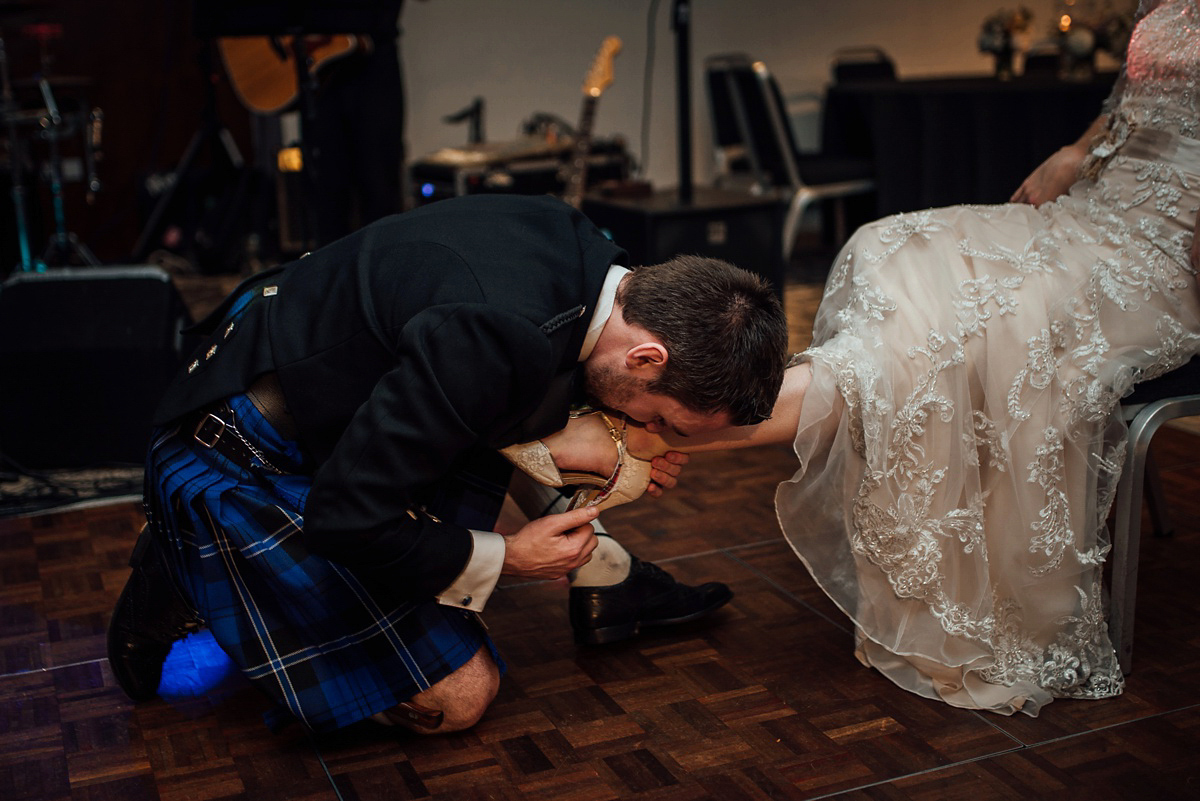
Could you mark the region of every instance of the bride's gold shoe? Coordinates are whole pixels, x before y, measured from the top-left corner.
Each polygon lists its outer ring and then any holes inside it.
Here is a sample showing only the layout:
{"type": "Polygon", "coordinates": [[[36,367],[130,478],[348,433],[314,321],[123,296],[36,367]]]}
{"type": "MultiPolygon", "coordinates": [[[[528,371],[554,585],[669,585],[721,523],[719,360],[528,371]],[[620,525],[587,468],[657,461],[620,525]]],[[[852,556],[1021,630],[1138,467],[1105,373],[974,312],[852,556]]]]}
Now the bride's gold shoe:
{"type": "Polygon", "coordinates": [[[583,485],[572,497],[567,509],[586,507],[596,507],[601,510],[632,501],[644,494],[650,482],[651,463],[628,453],[626,442],[626,421],[622,417],[618,423],[603,411],[591,410],[571,413],[573,419],[593,417],[604,424],[617,449],[616,467],[610,477],[584,472],[560,472],[548,447],[541,440],[509,446],[499,451],[518,468],[540,483],[552,487],[583,485]]]}

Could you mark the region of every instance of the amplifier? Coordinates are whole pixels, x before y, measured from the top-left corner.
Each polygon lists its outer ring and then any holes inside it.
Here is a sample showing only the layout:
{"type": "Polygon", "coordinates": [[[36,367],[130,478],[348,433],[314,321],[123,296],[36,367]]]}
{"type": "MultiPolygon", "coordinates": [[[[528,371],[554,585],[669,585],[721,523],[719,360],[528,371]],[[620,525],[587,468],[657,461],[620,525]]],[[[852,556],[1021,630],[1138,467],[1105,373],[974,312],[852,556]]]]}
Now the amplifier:
{"type": "MultiPolygon", "coordinates": [[[[413,163],[409,173],[415,206],[462,195],[489,193],[518,194],[562,194],[565,188],[561,173],[569,152],[566,148],[546,146],[539,138],[513,142],[491,143],[439,151],[413,163]]],[[[586,161],[585,185],[595,185],[605,181],[619,181],[630,177],[631,159],[620,140],[595,140],[586,161]]]]}
{"type": "Polygon", "coordinates": [[[658,264],[678,254],[691,254],[723,259],[762,276],[770,281],[782,300],[785,264],[782,255],[782,230],[785,205],[778,199],[725,190],[697,187],[691,203],[681,204],[675,191],[660,191],[645,197],[607,198],[593,193],[585,197],[581,210],[617,244],[629,252],[633,266],[658,264]]]}
{"type": "Polygon", "coordinates": [[[28,468],[68,468],[118,462],[142,463],[148,442],[151,417],[160,397],[182,359],[181,329],[190,317],[169,275],[155,266],[56,268],[44,273],[17,272],[0,286],[0,449],[1,453],[28,468]]]}

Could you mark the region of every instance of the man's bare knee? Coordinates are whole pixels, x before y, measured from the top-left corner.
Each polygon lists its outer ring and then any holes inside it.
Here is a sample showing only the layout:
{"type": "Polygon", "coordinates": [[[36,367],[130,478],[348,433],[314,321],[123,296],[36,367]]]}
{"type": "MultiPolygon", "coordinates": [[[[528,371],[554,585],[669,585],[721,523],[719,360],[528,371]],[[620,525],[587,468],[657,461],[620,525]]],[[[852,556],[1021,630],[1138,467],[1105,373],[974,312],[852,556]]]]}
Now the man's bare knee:
{"type": "Polygon", "coordinates": [[[440,733],[464,730],[471,727],[482,717],[498,692],[500,679],[499,671],[486,645],[481,647],[471,659],[461,667],[412,699],[416,703],[442,711],[444,715],[443,723],[436,729],[412,728],[423,733],[440,733]]]}

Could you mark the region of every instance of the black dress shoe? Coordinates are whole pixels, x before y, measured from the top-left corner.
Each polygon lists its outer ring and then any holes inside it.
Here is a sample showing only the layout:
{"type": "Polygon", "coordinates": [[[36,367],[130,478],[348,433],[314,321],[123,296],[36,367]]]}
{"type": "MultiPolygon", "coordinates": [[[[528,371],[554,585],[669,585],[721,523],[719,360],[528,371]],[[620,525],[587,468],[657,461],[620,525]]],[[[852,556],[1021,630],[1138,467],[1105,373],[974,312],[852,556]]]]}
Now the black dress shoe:
{"type": "Polygon", "coordinates": [[[577,644],[605,644],[619,641],[636,635],[642,627],[680,624],[697,620],[715,611],[731,600],[733,593],[725,583],[711,582],[694,587],[680,583],[665,571],[653,564],[632,557],[630,572],[625,580],[617,584],[598,587],[571,587],[569,594],[569,615],[577,644]]]}
{"type": "Polygon", "coordinates": [[[133,570],[117,602],[107,633],[107,649],[110,666],[122,690],[134,701],[144,701],[156,696],[162,673],[162,666],[174,643],[200,628],[201,622],[177,589],[157,544],[147,527],[143,528],[130,560],[133,570]]]}

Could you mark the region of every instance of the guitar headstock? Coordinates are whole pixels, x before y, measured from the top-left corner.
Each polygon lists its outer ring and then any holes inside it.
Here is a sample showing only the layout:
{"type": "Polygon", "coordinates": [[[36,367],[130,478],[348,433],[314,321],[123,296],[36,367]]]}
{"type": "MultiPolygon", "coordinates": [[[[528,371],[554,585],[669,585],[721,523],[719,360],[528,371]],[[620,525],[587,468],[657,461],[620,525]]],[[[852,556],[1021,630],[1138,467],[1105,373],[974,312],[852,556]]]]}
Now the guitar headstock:
{"type": "Polygon", "coordinates": [[[597,98],[613,81],[613,60],[622,48],[622,43],[619,37],[609,35],[603,42],[584,81],[582,90],[584,95],[597,98]]]}

